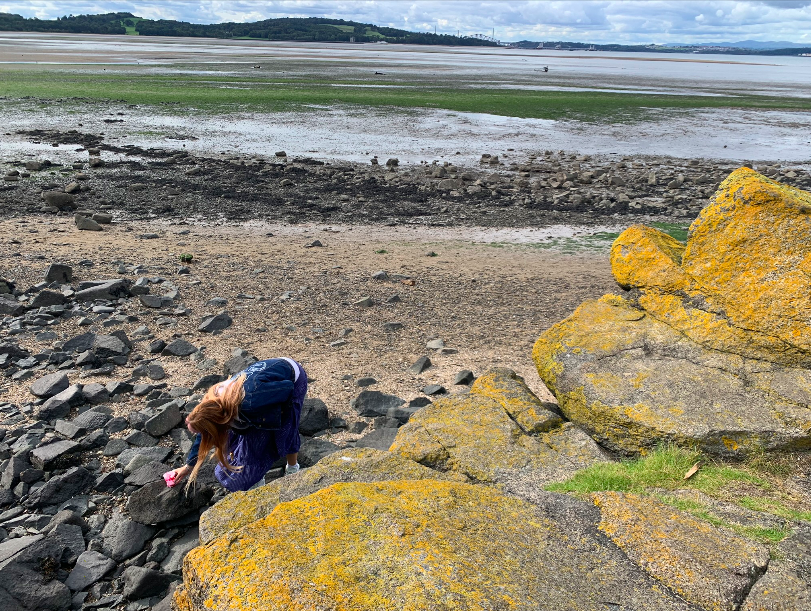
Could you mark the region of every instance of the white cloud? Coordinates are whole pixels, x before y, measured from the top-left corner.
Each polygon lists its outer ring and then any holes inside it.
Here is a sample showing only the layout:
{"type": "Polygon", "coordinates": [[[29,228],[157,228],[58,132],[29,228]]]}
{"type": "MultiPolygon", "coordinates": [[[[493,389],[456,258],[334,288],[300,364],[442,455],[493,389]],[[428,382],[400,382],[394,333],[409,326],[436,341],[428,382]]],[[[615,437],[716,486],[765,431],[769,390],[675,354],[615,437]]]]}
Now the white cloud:
{"type": "Polygon", "coordinates": [[[198,23],[213,23],[227,21],[245,22],[277,17],[330,17],[419,31],[434,31],[441,33],[492,33],[504,40],[577,40],[587,42],[659,43],[751,40],[784,40],[802,42],[811,40],[811,0],[747,0],[699,0],[688,2],[676,0],[537,0],[533,1],[503,0],[236,0],[0,0],[0,11],[45,19],[64,15],[123,11],[154,19],[176,19],[198,23]]]}

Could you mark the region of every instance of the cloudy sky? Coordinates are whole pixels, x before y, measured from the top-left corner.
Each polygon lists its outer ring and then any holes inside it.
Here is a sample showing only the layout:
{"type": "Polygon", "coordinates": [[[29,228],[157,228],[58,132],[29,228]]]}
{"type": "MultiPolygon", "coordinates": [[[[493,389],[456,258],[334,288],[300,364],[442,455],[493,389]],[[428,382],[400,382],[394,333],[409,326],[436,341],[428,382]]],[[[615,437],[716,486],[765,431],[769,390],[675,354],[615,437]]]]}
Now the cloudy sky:
{"type": "Polygon", "coordinates": [[[245,22],[284,16],[340,18],[419,31],[433,31],[436,26],[437,33],[491,34],[495,28],[496,37],[502,40],[571,40],[600,43],[609,42],[648,43],[697,42],[752,40],[777,40],[811,44],[811,0],[762,0],[740,1],[670,0],[559,1],[547,0],[523,1],[501,0],[477,1],[467,0],[84,0],[0,0],[0,11],[47,19],[63,15],[125,11],[147,18],[165,18],[201,23],[229,21],[245,22]]]}

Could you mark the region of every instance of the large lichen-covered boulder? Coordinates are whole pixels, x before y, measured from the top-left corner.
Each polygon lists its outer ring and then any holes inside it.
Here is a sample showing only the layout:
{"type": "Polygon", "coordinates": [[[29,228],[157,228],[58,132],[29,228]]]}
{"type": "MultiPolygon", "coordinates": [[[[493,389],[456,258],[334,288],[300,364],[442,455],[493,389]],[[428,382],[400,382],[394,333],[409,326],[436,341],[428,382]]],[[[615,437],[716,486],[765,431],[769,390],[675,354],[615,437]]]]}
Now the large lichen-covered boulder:
{"type": "Polygon", "coordinates": [[[463,476],[452,473],[440,473],[399,455],[370,448],[351,448],[338,451],[320,460],[317,464],[294,475],[275,480],[264,486],[248,491],[231,493],[200,516],[200,541],[203,545],[215,538],[265,517],[279,504],[300,498],[339,482],[367,482],[432,479],[456,481],[467,481],[463,476]]]}
{"type": "Polygon", "coordinates": [[[776,551],[777,559],[770,562],[767,573],[752,587],[741,611],[781,611],[789,609],[793,611],[811,611],[811,527],[801,522],[789,536],[778,544],[776,551]]]}
{"type": "Polygon", "coordinates": [[[303,611],[326,610],[357,611],[475,611],[496,610],[531,611],[602,611],[611,607],[650,611],[686,611],[694,608],[633,565],[619,549],[596,532],[596,519],[587,504],[556,494],[541,507],[501,493],[489,487],[433,480],[336,484],[305,497],[279,505],[266,517],[215,539],[189,553],[184,560],[184,584],[175,595],[174,608],[184,611],[303,611]]]}
{"type": "Polygon", "coordinates": [[[769,563],[769,549],[759,545],[657,501],[649,497],[615,492],[593,494],[594,503],[600,508],[602,518],[598,527],[634,561],[652,576],[689,601],[709,611],[724,611],[738,608],[756,581],[764,574],[769,563]]]}
{"type": "Polygon", "coordinates": [[[414,414],[406,425],[400,428],[390,451],[432,468],[462,474],[474,481],[492,484],[504,484],[512,492],[521,493],[522,489],[569,477],[577,470],[612,459],[581,428],[571,423],[564,423],[560,416],[547,407],[533,394],[520,377],[510,370],[498,369],[481,376],[468,394],[439,400],[414,414]]]}
{"type": "Polygon", "coordinates": [[[683,245],[654,229],[634,226],[621,235],[612,247],[611,260],[613,274],[622,287],[639,289],[638,301],[642,308],[705,347],[790,366],[811,366],[811,238],[811,194],[769,179],[745,167],[733,172],[721,185],[713,202],[704,208],[691,226],[687,243],[683,245]]]}
{"type": "Polygon", "coordinates": [[[731,174],[721,185],[715,197],[692,224],[686,245],[654,228],[635,226],[622,233],[612,246],[611,263],[616,280],[628,292],[624,297],[610,296],[583,304],[573,315],[540,335],[532,354],[541,377],[556,396],[563,414],[610,448],[627,453],[640,453],[664,441],[695,447],[711,453],[739,455],[756,450],[791,450],[811,448],[811,316],[811,194],[774,182],[744,167],[731,174]]]}
{"type": "Polygon", "coordinates": [[[534,355],[541,378],[555,394],[566,416],[586,429],[598,442],[619,452],[643,453],[661,443],[674,443],[721,455],[736,455],[759,449],[772,450],[805,449],[811,444],[811,377],[806,369],[789,368],[703,348],[619,296],[609,296],[582,304],[572,316],[545,332],[535,344],[534,355]]]}

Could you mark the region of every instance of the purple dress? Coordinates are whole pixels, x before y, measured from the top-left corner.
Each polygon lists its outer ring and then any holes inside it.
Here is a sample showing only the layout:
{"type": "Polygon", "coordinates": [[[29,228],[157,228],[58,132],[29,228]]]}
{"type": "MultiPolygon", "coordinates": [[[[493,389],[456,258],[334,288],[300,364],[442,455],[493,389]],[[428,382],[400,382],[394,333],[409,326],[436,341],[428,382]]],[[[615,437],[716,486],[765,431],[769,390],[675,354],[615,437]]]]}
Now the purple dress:
{"type": "MultiPolygon", "coordinates": [[[[257,376],[252,376],[252,366],[246,370],[246,397],[240,409],[241,415],[245,412],[250,414],[253,419],[236,426],[229,432],[230,464],[243,467],[237,471],[229,471],[219,464],[215,467],[215,475],[222,485],[229,491],[247,490],[260,481],[275,462],[281,458],[299,451],[301,442],[298,430],[303,402],[307,392],[308,380],[306,372],[300,364],[296,363],[299,369],[299,375],[292,386],[292,393],[281,412],[280,426],[271,430],[263,428],[256,415],[262,413],[262,406],[254,406],[249,413],[246,407],[255,397],[262,395],[263,385],[271,384],[257,376]]],[[[186,464],[194,465],[197,459],[200,437],[197,435],[186,464]]],[[[282,359],[272,359],[254,364],[258,366],[282,359]]]]}

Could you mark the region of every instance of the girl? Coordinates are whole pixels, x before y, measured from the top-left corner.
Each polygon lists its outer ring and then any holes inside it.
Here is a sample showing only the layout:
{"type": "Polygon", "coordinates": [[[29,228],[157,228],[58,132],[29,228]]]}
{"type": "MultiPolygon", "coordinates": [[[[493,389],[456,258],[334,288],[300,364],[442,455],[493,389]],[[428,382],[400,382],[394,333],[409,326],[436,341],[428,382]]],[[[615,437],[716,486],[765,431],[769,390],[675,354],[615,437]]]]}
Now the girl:
{"type": "Polygon", "coordinates": [[[166,483],[171,487],[190,474],[188,486],[194,482],[202,464],[212,449],[219,464],[215,467],[215,476],[228,491],[247,490],[257,483],[281,456],[287,456],[286,475],[299,471],[297,457],[300,444],[298,429],[301,410],[307,390],[307,374],[300,364],[289,358],[277,358],[257,362],[235,376],[210,388],[202,400],[186,418],[187,428],[196,436],[185,466],[165,474],[166,483]]]}

